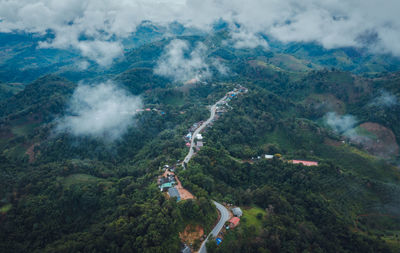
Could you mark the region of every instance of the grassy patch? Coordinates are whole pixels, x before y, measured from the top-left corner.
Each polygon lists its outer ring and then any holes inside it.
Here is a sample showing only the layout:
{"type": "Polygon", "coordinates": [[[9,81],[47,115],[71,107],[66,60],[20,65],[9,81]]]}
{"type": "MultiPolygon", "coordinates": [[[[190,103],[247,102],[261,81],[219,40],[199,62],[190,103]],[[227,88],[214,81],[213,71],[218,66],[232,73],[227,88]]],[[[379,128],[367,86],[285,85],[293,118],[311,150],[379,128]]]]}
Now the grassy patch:
{"type": "Polygon", "coordinates": [[[63,185],[64,183],[64,187],[68,187],[75,184],[89,184],[96,183],[102,180],[102,179],[86,174],[74,174],[67,176],[64,180],[63,185]]]}
{"type": "Polygon", "coordinates": [[[288,137],[283,130],[277,128],[271,133],[269,133],[264,136],[260,141],[259,145],[267,143],[271,144],[275,144],[279,146],[279,147],[288,151],[292,150],[296,149],[295,148],[291,142],[288,137]]]}
{"type": "Polygon", "coordinates": [[[260,231],[262,228],[262,220],[265,215],[266,215],[266,211],[258,207],[251,207],[253,208],[243,210],[243,215],[241,218],[241,222],[244,226],[248,226],[248,227],[252,226],[258,231],[260,231]],[[258,213],[259,214],[262,214],[261,219],[257,218],[258,213]]]}
{"type": "Polygon", "coordinates": [[[346,170],[355,172],[360,175],[379,180],[383,180],[389,182],[398,182],[400,179],[400,174],[395,168],[380,160],[354,147],[346,145],[335,147],[325,145],[321,145],[319,149],[315,151],[317,155],[325,159],[330,160],[346,169],[346,170]]]}
{"type": "Polygon", "coordinates": [[[1,207],[0,208],[0,213],[7,213],[12,207],[12,205],[11,204],[7,204],[1,207]]]}
{"type": "Polygon", "coordinates": [[[29,124],[21,125],[13,127],[12,128],[11,130],[14,135],[22,136],[27,135],[30,133],[32,133],[34,129],[40,125],[39,123],[35,123],[33,124],[29,124]]]}
{"type": "Polygon", "coordinates": [[[184,97],[179,95],[168,95],[170,96],[166,96],[163,100],[163,103],[176,106],[182,106],[185,102],[184,97]]]}
{"type": "Polygon", "coordinates": [[[375,140],[378,139],[378,136],[373,133],[362,127],[359,126],[355,128],[355,130],[358,135],[368,137],[375,140]]]}
{"type": "Polygon", "coordinates": [[[24,159],[26,155],[26,149],[23,145],[19,144],[18,145],[10,147],[10,148],[3,150],[3,154],[7,157],[9,158],[20,159],[24,159]]]}

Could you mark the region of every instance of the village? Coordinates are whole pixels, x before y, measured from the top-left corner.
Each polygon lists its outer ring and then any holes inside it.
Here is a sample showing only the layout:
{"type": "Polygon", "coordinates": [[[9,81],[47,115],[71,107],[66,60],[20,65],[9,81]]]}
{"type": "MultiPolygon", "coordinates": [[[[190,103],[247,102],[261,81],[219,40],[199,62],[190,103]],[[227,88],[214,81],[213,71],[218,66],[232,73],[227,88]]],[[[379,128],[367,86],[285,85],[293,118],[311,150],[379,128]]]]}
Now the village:
{"type": "MultiPolygon", "coordinates": [[[[165,164],[160,170],[162,174],[158,177],[157,182],[160,191],[164,193],[167,198],[175,198],[177,202],[190,199],[195,199],[195,196],[183,187],[178,177],[175,173],[176,169],[179,168],[186,169],[186,165],[195,154],[200,151],[205,144],[205,139],[202,133],[224,114],[233,108],[229,104],[230,101],[239,95],[248,92],[248,89],[240,85],[238,87],[228,93],[210,108],[211,116],[207,121],[199,121],[190,126],[187,133],[183,138],[185,142],[185,145],[189,150],[188,154],[183,161],[179,160],[173,165],[165,164]]],[[[216,203],[222,207],[217,207],[221,214],[221,217],[219,223],[223,223],[220,227],[216,226],[214,229],[218,228],[215,233],[211,232],[210,235],[214,236],[217,245],[221,244],[225,233],[232,229],[236,228],[239,224],[243,212],[241,208],[228,203],[223,203],[223,205],[216,203]],[[224,220],[222,218],[222,211],[224,211],[226,216],[224,220]]],[[[246,161],[252,163],[265,159],[283,159],[280,154],[269,155],[271,154],[263,154],[256,157],[252,157],[250,161],[246,161]]],[[[181,238],[184,244],[182,252],[189,253],[193,251],[193,239],[181,238]]],[[[295,164],[301,164],[305,166],[317,166],[319,162],[298,160],[289,160],[285,162],[289,162],[295,164]]],[[[198,252],[205,252],[205,244],[209,236],[200,233],[199,238],[202,244],[198,252]]]]}

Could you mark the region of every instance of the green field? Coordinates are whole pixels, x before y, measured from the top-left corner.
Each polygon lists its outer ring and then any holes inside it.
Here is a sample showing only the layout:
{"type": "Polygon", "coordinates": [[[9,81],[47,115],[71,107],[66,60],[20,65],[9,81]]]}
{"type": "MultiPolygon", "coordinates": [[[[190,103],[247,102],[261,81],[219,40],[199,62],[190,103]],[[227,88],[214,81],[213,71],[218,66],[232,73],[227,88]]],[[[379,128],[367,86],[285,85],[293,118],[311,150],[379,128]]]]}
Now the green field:
{"type": "Polygon", "coordinates": [[[241,221],[242,225],[249,227],[251,226],[255,228],[258,232],[259,231],[262,229],[262,219],[258,219],[257,216],[260,212],[261,213],[263,218],[266,214],[266,211],[258,207],[252,207],[249,209],[242,209],[243,211],[243,216],[241,217],[241,221]]]}
{"type": "Polygon", "coordinates": [[[65,178],[63,183],[65,187],[68,187],[75,184],[89,184],[96,183],[102,180],[102,179],[86,174],[74,174],[70,175],[65,178]]]}
{"type": "Polygon", "coordinates": [[[1,207],[0,208],[0,213],[7,213],[12,207],[12,205],[11,204],[7,204],[1,207]]]}
{"type": "Polygon", "coordinates": [[[33,132],[33,130],[37,127],[41,125],[38,123],[34,123],[32,124],[28,124],[16,126],[11,129],[12,133],[16,135],[21,136],[27,135],[33,132]]]}

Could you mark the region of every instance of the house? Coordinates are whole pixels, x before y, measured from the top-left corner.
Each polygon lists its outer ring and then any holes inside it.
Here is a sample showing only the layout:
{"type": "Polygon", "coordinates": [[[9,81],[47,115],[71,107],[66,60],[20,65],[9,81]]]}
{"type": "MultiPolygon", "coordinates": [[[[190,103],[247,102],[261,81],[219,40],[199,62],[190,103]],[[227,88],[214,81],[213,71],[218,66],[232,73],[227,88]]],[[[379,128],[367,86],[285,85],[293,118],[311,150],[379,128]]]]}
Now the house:
{"type": "Polygon", "coordinates": [[[171,182],[167,182],[169,183],[165,183],[160,186],[160,190],[163,191],[164,191],[172,187],[173,187],[173,183],[171,182]]]}
{"type": "Polygon", "coordinates": [[[181,200],[179,192],[175,187],[170,188],[168,189],[168,193],[171,198],[174,197],[178,198],[177,199],[177,202],[181,200]]]}
{"type": "Polygon", "coordinates": [[[218,237],[217,236],[216,241],[217,245],[220,245],[222,243],[222,239],[218,237]]]}
{"type": "Polygon", "coordinates": [[[197,147],[203,147],[204,145],[202,141],[198,141],[197,143],[197,147]]]}
{"type": "Polygon", "coordinates": [[[197,134],[196,137],[198,140],[202,140],[203,138],[201,134],[197,134]]]}
{"type": "Polygon", "coordinates": [[[294,164],[301,164],[305,166],[318,166],[318,162],[312,161],[296,160],[294,160],[290,161],[294,164]]]}
{"type": "Polygon", "coordinates": [[[188,142],[184,145],[186,145],[186,147],[190,147],[192,145],[188,142]]]}
{"type": "Polygon", "coordinates": [[[264,158],[267,159],[273,159],[274,157],[274,155],[265,155],[264,158]]]}
{"type": "Polygon", "coordinates": [[[171,181],[169,179],[165,177],[161,177],[161,179],[160,177],[158,181],[159,185],[162,185],[166,183],[169,183],[171,181]]]}
{"type": "Polygon", "coordinates": [[[240,218],[236,217],[234,217],[230,219],[229,222],[230,223],[229,227],[232,228],[236,227],[239,223],[240,222],[240,218]]]}
{"type": "Polygon", "coordinates": [[[242,210],[238,207],[236,207],[232,209],[232,211],[233,215],[237,217],[241,217],[243,214],[242,210]]]}

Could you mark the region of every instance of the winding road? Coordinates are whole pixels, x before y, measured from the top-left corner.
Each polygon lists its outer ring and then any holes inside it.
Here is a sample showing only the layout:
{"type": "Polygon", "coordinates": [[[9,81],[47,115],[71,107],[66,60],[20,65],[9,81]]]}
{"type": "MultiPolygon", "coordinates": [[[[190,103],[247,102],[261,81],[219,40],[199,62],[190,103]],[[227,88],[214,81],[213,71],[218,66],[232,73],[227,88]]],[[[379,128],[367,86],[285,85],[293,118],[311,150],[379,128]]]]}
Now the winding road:
{"type": "Polygon", "coordinates": [[[215,201],[213,201],[214,204],[219,211],[221,215],[220,219],[217,224],[213,229],[208,236],[203,242],[200,248],[199,253],[206,253],[206,244],[208,240],[211,236],[216,237],[217,237],[219,233],[223,227],[225,223],[229,218],[229,211],[221,204],[215,201]]]}
{"type": "Polygon", "coordinates": [[[215,117],[218,103],[222,102],[223,101],[228,97],[226,96],[225,96],[222,98],[213,105],[211,106],[210,113],[210,117],[200,126],[196,129],[191,138],[191,144],[189,150],[189,152],[183,161],[183,169],[186,169],[186,165],[184,164],[188,164],[194,154],[194,142],[197,135],[198,134],[209,124],[210,124],[215,117]]]}
{"type": "MultiPolygon", "coordinates": [[[[209,124],[210,124],[215,117],[216,113],[217,105],[227,99],[227,95],[224,96],[224,97],[219,100],[213,105],[211,106],[210,111],[210,117],[200,126],[195,130],[191,138],[191,143],[189,151],[187,155],[184,159],[182,164],[184,171],[186,168],[186,164],[188,164],[194,154],[194,141],[197,135],[198,134],[209,124]]],[[[213,201],[214,204],[218,210],[220,214],[220,219],[216,225],[207,237],[203,242],[198,252],[201,253],[206,253],[206,244],[209,238],[212,237],[217,237],[219,233],[223,227],[225,223],[229,218],[229,211],[221,204],[215,201],[213,201]]]]}

